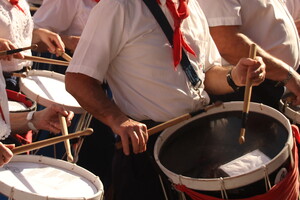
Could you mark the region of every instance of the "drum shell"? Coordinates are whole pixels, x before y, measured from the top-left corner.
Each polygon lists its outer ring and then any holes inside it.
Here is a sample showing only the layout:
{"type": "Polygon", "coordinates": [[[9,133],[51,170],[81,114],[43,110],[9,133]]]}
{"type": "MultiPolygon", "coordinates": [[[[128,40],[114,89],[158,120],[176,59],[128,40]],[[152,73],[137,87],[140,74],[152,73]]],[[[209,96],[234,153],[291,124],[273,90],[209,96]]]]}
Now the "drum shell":
{"type": "MultiPolygon", "coordinates": [[[[242,110],[243,106],[242,102],[230,102],[222,104],[224,105],[216,109],[212,109],[204,113],[194,117],[184,122],[165,130],[158,138],[155,144],[154,151],[154,155],[156,162],[160,168],[173,184],[182,184],[191,189],[201,191],[214,192],[218,192],[222,190],[222,184],[226,190],[232,190],[243,187],[261,180],[265,174],[265,170],[262,165],[262,167],[247,173],[237,176],[230,177],[208,178],[202,178],[197,177],[195,178],[176,173],[164,166],[160,159],[161,148],[162,149],[168,139],[177,131],[195,121],[216,114],[224,112],[239,111],[242,115],[242,110]]],[[[288,162],[289,162],[290,150],[293,145],[293,140],[291,132],[291,127],[288,119],[283,115],[279,112],[272,108],[264,105],[255,103],[250,103],[250,112],[255,112],[262,113],[273,118],[274,118],[280,122],[286,130],[288,134],[285,143],[284,147],[280,151],[267,165],[267,173],[270,175],[288,162]]],[[[239,130],[236,135],[236,141],[238,144],[239,130]]],[[[183,155],[187,155],[188,152],[183,152],[183,155]]],[[[248,137],[246,133],[246,143],[248,137]]]]}
{"type": "Polygon", "coordinates": [[[35,101],[32,100],[25,95],[19,92],[14,91],[12,90],[6,89],[7,95],[9,102],[9,109],[10,113],[27,112],[33,111],[36,110],[37,105],[35,101]],[[23,104],[28,108],[23,109],[19,109],[19,110],[12,108],[14,107],[10,105],[10,101],[13,102],[18,102],[23,104]]]}

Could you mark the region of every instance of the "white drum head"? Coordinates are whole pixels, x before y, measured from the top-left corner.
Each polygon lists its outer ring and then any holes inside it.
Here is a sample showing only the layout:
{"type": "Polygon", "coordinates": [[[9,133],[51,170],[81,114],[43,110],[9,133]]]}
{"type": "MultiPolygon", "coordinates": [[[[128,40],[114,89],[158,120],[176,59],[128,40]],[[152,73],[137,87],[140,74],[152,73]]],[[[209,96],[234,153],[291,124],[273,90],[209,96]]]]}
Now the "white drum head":
{"type": "Polygon", "coordinates": [[[83,113],[84,111],[73,96],[66,91],[65,86],[64,80],[65,76],[58,73],[45,70],[32,70],[28,72],[28,73],[26,78],[20,78],[20,90],[29,98],[37,102],[37,103],[46,107],[54,103],[62,105],[67,109],[72,111],[75,113],[83,113]]]}
{"type": "Polygon", "coordinates": [[[0,181],[1,183],[0,192],[9,197],[11,197],[15,200],[38,200],[43,199],[56,200],[60,199],[61,200],[69,199],[76,200],[82,199],[91,200],[100,200],[103,196],[103,186],[99,178],[88,171],[74,164],[69,163],[65,161],[42,156],[24,155],[15,155],[11,161],[0,169],[0,181]]]}

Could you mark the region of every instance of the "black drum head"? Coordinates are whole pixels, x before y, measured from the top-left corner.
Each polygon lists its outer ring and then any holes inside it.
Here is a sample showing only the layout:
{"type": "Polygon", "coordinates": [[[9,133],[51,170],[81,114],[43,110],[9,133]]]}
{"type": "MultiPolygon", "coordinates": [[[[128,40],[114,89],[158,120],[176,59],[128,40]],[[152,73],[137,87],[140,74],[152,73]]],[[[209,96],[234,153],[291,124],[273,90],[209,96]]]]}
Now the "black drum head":
{"type": "Polygon", "coordinates": [[[194,178],[219,178],[229,176],[218,167],[257,149],[272,160],[283,148],[288,139],[288,130],[277,120],[269,116],[255,112],[250,112],[248,118],[246,127],[245,144],[239,144],[239,138],[242,121],[242,111],[229,111],[210,115],[196,119],[180,128],[170,135],[162,145],[158,156],[161,163],[164,167],[176,174],[194,178]]]}

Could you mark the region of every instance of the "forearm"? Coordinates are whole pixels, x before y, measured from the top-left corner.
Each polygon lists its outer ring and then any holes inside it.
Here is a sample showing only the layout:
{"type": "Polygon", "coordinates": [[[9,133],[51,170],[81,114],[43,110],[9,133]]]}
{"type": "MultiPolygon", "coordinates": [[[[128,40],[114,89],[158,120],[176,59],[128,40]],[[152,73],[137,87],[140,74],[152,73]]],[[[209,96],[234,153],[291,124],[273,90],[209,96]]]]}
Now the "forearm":
{"type": "MultiPolygon", "coordinates": [[[[238,27],[234,26],[223,26],[219,27],[210,27],[211,34],[219,50],[222,57],[228,62],[233,65],[236,65],[240,58],[245,58],[249,56],[249,52],[250,46],[253,42],[253,41],[243,34],[239,33],[238,27]]],[[[265,51],[257,45],[257,56],[261,56],[266,66],[266,78],[276,81],[280,81],[284,80],[287,76],[289,70],[289,66],[287,64],[271,55],[265,51]]]]}
{"type": "Polygon", "coordinates": [[[29,112],[23,112],[19,113],[10,113],[10,118],[11,128],[12,134],[20,134],[25,133],[30,130],[27,123],[26,117],[28,113],[29,112]]]}
{"type": "Polygon", "coordinates": [[[105,93],[101,88],[101,83],[95,79],[89,77],[85,75],[77,73],[66,73],[66,87],[67,91],[73,95],[84,109],[91,114],[96,118],[112,128],[117,124],[119,124],[123,121],[128,120],[128,117],[123,113],[120,110],[110,99],[108,99],[105,93]]]}
{"type": "Polygon", "coordinates": [[[206,91],[210,94],[216,95],[220,95],[229,93],[233,92],[233,90],[229,85],[227,81],[227,77],[226,77],[229,71],[229,70],[233,68],[233,66],[224,67],[220,66],[215,66],[205,73],[205,81],[204,83],[205,87],[205,91],[206,91]]]}

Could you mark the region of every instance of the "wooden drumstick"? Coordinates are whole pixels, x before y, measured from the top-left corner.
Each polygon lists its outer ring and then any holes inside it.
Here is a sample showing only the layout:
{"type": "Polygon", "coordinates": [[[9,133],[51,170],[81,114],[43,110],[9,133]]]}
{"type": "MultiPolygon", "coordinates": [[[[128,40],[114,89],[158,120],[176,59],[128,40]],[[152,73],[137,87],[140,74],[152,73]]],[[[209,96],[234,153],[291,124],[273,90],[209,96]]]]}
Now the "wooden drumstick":
{"type": "Polygon", "coordinates": [[[34,44],[28,47],[21,48],[9,50],[4,51],[0,51],[0,56],[6,55],[10,55],[16,53],[20,53],[18,52],[24,51],[30,49],[35,49],[39,46],[36,44],[34,44]]]}
{"type": "MultiPolygon", "coordinates": [[[[248,75],[247,75],[245,92],[244,93],[244,101],[243,108],[242,123],[242,127],[240,131],[239,143],[242,144],[245,142],[246,123],[247,121],[249,110],[251,98],[252,92],[252,82],[248,77],[248,75]]],[[[249,57],[253,59],[255,59],[256,55],[256,46],[253,42],[250,47],[249,57]]]]}
{"type": "Polygon", "coordinates": [[[27,144],[13,148],[11,151],[12,151],[14,155],[23,153],[37,149],[52,145],[57,143],[62,142],[68,139],[78,138],[78,137],[91,135],[93,133],[93,129],[89,128],[87,128],[87,129],[73,133],[72,134],[59,136],[43,140],[29,144],[27,144]]]}
{"type": "Polygon", "coordinates": [[[62,50],[58,48],[57,51],[58,55],[65,59],[66,61],[70,62],[72,60],[71,56],[70,56],[66,53],[62,51],[62,50]]]}
{"type": "MultiPolygon", "coordinates": [[[[219,106],[223,104],[222,102],[218,101],[213,104],[209,105],[202,109],[201,110],[190,113],[185,114],[170,120],[160,124],[156,126],[149,129],[148,130],[148,135],[150,136],[157,133],[162,131],[165,129],[175,125],[181,122],[189,119],[199,114],[207,111],[211,109],[219,106]]],[[[121,149],[122,148],[122,144],[123,143],[119,142],[115,145],[117,149],[121,149]]]]}
{"type": "MultiPolygon", "coordinates": [[[[66,120],[66,118],[60,114],[59,117],[60,122],[61,126],[61,129],[62,135],[67,136],[68,134],[68,130],[66,120]]],[[[73,160],[74,160],[71,152],[71,148],[69,139],[68,139],[64,141],[64,145],[66,150],[67,156],[68,163],[69,162],[73,162],[73,160]]]]}
{"type": "Polygon", "coordinates": [[[69,64],[69,62],[58,60],[53,59],[45,58],[34,56],[30,56],[24,55],[24,58],[23,59],[21,58],[16,58],[15,56],[15,59],[19,59],[32,61],[35,62],[50,64],[57,65],[68,66],[69,64]]]}

